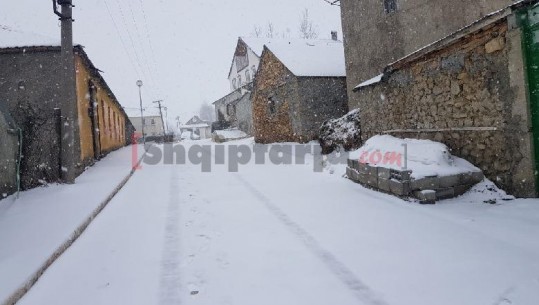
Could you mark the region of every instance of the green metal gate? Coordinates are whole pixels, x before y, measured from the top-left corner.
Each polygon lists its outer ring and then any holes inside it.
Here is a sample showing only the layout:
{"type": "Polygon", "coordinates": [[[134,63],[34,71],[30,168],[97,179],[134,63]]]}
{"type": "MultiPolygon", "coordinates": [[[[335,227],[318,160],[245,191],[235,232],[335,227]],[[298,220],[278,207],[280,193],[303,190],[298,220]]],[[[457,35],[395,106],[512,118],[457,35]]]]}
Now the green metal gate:
{"type": "Polygon", "coordinates": [[[525,58],[525,63],[528,87],[528,96],[530,105],[535,159],[535,170],[536,190],[539,194],[539,5],[535,5],[535,6],[522,11],[518,15],[524,38],[523,41],[523,47],[525,58]]]}

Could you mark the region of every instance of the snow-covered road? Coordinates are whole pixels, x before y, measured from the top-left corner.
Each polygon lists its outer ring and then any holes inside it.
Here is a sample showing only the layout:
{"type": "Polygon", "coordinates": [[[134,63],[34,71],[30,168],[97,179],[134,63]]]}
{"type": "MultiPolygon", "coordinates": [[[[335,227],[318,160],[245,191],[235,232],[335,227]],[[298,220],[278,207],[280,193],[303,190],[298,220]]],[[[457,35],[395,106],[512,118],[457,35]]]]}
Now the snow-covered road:
{"type": "Polygon", "coordinates": [[[255,165],[254,161],[230,174],[225,166],[213,166],[211,173],[202,173],[199,165],[144,165],[81,237],[43,276],[19,304],[207,304],[308,305],[349,304],[437,305],[452,304],[539,304],[539,200],[518,200],[499,205],[488,205],[481,202],[485,195],[474,193],[433,206],[422,206],[368,190],[341,177],[340,166],[335,174],[313,172],[311,165],[255,165]]]}

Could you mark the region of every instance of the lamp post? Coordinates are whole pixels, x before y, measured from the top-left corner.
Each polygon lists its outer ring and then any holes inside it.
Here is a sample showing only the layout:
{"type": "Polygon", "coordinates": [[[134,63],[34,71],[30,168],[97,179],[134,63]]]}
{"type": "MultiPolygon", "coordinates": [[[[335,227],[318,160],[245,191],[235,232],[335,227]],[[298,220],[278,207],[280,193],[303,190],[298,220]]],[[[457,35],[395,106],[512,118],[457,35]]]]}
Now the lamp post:
{"type": "Polygon", "coordinates": [[[142,136],[144,145],[145,144],[145,140],[144,125],[145,125],[143,113],[142,100],[141,88],[143,85],[143,84],[142,80],[138,80],[136,83],[139,88],[140,109],[141,115],[142,134],[142,136]]]}

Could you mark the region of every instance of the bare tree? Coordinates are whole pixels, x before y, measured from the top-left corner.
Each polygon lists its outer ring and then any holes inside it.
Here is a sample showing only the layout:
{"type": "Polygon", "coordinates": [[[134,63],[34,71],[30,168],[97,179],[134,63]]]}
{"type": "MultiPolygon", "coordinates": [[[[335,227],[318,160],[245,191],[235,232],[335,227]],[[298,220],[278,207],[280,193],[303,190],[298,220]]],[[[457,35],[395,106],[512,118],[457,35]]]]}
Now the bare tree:
{"type": "Polygon", "coordinates": [[[251,34],[253,37],[260,38],[263,36],[263,31],[262,27],[258,25],[254,25],[253,30],[253,32],[251,34]]]}
{"type": "Polygon", "coordinates": [[[209,103],[205,102],[200,106],[199,113],[199,117],[203,120],[213,122],[215,119],[215,112],[214,107],[212,107],[209,103]]]}
{"type": "Polygon", "coordinates": [[[268,22],[267,26],[266,37],[269,38],[273,38],[277,36],[278,36],[278,34],[272,22],[268,22]]]}
{"type": "Polygon", "coordinates": [[[300,31],[300,37],[304,39],[314,39],[318,38],[319,33],[317,27],[315,26],[310,18],[308,9],[306,9],[302,12],[302,16],[300,20],[299,33],[300,31]]]}

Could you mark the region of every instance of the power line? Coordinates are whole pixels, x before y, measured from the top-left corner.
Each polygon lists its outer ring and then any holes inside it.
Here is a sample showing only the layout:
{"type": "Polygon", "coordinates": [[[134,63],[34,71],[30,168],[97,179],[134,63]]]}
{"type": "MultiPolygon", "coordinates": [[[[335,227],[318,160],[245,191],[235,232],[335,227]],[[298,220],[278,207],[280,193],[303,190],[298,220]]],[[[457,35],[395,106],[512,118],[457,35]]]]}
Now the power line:
{"type": "MultiPolygon", "coordinates": [[[[141,11],[143,15],[146,37],[149,43],[151,54],[152,52],[152,60],[155,68],[156,66],[157,68],[157,62],[155,59],[156,53],[153,46],[153,43],[149,29],[149,25],[146,12],[142,0],[139,0],[140,8],[141,6],[141,11]]],[[[159,76],[160,72],[157,72],[158,76],[159,76]]]]}
{"type": "Polygon", "coordinates": [[[134,61],[132,57],[130,52],[129,52],[118,26],[111,11],[109,5],[108,7],[107,1],[104,1],[107,10],[115,28],[117,32],[124,50],[128,56],[129,61],[130,61],[132,66],[139,77],[140,79],[141,74],[138,66],[134,64],[134,61]]]}
{"type": "MultiPolygon", "coordinates": [[[[126,18],[119,0],[116,0],[116,3],[119,9],[120,14],[122,21],[124,25],[133,49],[137,63],[141,70],[142,74],[145,79],[150,79],[142,66],[142,62],[139,55],[137,51],[137,47],[135,45],[134,40],[129,29],[129,26],[127,25],[126,18]]],[[[148,86],[149,90],[153,96],[155,93],[152,88],[152,86],[148,86]]]]}
{"type": "MultiPolygon", "coordinates": [[[[150,75],[151,80],[155,87],[159,85],[158,84],[155,80],[155,76],[153,72],[154,70],[151,65],[149,65],[148,61],[148,57],[146,53],[144,45],[142,42],[142,40],[140,32],[139,27],[136,21],[135,15],[130,2],[128,0],[128,5],[133,23],[134,24],[137,37],[142,50],[143,62],[146,66],[150,75]]],[[[158,87],[157,87],[158,91],[160,91],[158,87]]]]}

